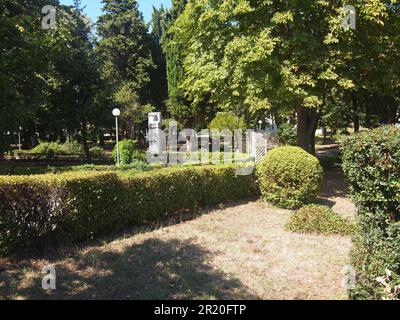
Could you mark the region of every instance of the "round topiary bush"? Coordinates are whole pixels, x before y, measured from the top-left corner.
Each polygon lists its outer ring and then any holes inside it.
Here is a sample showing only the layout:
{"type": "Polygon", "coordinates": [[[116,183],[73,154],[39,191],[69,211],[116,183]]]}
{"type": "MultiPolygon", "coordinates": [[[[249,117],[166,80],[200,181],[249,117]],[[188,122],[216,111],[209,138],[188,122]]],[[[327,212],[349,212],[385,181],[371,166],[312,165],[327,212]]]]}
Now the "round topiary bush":
{"type": "Polygon", "coordinates": [[[286,146],[277,148],[269,152],[261,162],[257,165],[257,175],[260,188],[263,198],[268,202],[283,208],[292,209],[297,209],[304,205],[313,201],[318,194],[323,176],[323,170],[317,158],[311,155],[302,149],[297,147],[286,146]]]}

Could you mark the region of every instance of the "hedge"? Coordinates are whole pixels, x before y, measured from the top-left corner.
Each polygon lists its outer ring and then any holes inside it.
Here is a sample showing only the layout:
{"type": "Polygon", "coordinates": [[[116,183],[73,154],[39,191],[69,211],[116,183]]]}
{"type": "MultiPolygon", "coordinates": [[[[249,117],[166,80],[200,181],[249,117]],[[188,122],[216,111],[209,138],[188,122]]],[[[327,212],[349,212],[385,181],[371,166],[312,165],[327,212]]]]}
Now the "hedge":
{"type": "Polygon", "coordinates": [[[356,286],[350,292],[351,297],[355,299],[376,299],[400,297],[400,129],[390,126],[385,126],[369,132],[354,135],[344,140],[342,148],[343,167],[350,185],[350,192],[358,208],[358,220],[360,232],[356,240],[352,258],[357,274],[356,286]]]}
{"type": "Polygon", "coordinates": [[[21,247],[32,247],[46,240],[79,242],[92,239],[99,235],[122,229],[130,225],[139,224],[162,218],[180,211],[216,204],[230,200],[238,200],[257,194],[257,188],[253,176],[236,176],[235,166],[213,166],[178,168],[171,168],[130,176],[118,175],[112,172],[83,172],[54,175],[22,176],[0,177],[0,252],[4,254],[21,247]]]}
{"type": "Polygon", "coordinates": [[[318,194],[321,184],[323,176],[323,170],[317,158],[311,155],[299,147],[285,146],[274,149],[268,153],[264,158],[257,166],[257,174],[261,192],[263,197],[267,202],[280,207],[290,209],[297,209],[308,203],[312,202],[318,194]]]}

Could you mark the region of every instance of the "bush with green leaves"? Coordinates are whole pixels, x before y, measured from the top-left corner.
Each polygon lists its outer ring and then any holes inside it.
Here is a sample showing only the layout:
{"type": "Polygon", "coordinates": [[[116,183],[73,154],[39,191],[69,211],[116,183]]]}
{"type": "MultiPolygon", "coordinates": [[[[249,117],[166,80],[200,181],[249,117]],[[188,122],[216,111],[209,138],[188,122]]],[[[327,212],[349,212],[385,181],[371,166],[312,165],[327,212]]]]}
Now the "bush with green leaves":
{"type": "Polygon", "coordinates": [[[49,174],[47,173],[57,174],[69,172],[83,172],[87,171],[108,172],[115,172],[121,174],[131,174],[137,172],[147,171],[154,170],[160,168],[155,164],[150,164],[142,162],[138,162],[128,165],[122,165],[118,166],[112,165],[97,165],[91,164],[72,166],[39,166],[21,167],[13,165],[0,165],[0,175],[9,176],[16,175],[20,176],[24,175],[28,175],[49,174]]]}
{"type": "MultiPolygon", "coordinates": [[[[146,156],[145,152],[138,150],[137,143],[137,141],[127,139],[119,142],[120,164],[124,164],[127,165],[139,162],[146,162],[146,156]]],[[[113,152],[113,157],[115,162],[117,162],[117,146],[115,146],[113,152]]]]}
{"type": "Polygon", "coordinates": [[[345,218],[334,212],[330,207],[319,205],[309,205],[301,208],[294,213],[285,227],[290,231],[300,233],[322,234],[329,235],[333,234],[346,235],[353,235],[356,230],[356,223],[347,218],[345,218]]]}
{"type": "Polygon", "coordinates": [[[283,146],[269,151],[263,160],[257,166],[257,175],[260,188],[263,198],[269,203],[283,208],[292,209],[297,209],[306,204],[311,202],[315,199],[319,192],[323,176],[323,170],[317,158],[311,155],[299,147],[283,146]]]}
{"type": "Polygon", "coordinates": [[[43,142],[41,143],[30,151],[30,153],[35,154],[42,154],[65,155],[78,155],[84,153],[83,146],[83,145],[75,141],[68,141],[64,143],[56,142],[43,142]]]}
{"type": "Polygon", "coordinates": [[[385,290],[376,279],[385,276],[387,270],[393,272],[392,283],[387,284],[395,287],[399,285],[398,280],[400,276],[400,129],[393,126],[384,126],[374,130],[353,135],[344,140],[342,146],[342,152],[343,168],[350,186],[351,195],[358,208],[358,221],[360,231],[353,254],[353,263],[357,272],[357,286],[350,291],[351,297],[357,299],[379,299],[385,297],[385,290]]]}
{"type": "Polygon", "coordinates": [[[91,147],[89,151],[91,156],[96,158],[100,158],[104,157],[104,149],[102,147],[98,146],[93,146],[95,147],[91,147]]]}
{"type": "MultiPolygon", "coordinates": [[[[82,144],[76,141],[68,141],[64,143],[56,142],[42,142],[34,148],[28,151],[24,150],[19,151],[14,151],[15,155],[20,158],[40,158],[53,159],[58,156],[80,156],[84,155],[84,149],[82,144]]],[[[95,158],[102,158],[104,155],[104,151],[101,147],[97,146],[92,146],[89,151],[91,156],[95,158]]]]}
{"type": "Polygon", "coordinates": [[[240,129],[244,130],[246,129],[246,125],[244,119],[242,118],[237,117],[234,113],[230,112],[219,112],[211,122],[209,125],[209,129],[212,130],[216,130],[221,131],[225,129],[227,129],[233,132],[236,129],[240,129]]]}
{"type": "Polygon", "coordinates": [[[113,172],[78,172],[55,175],[51,174],[31,176],[0,176],[0,252],[6,253],[16,248],[38,246],[42,240],[67,241],[77,242],[92,239],[99,235],[119,230],[131,225],[144,223],[164,218],[170,215],[204,206],[215,205],[226,201],[244,199],[258,194],[254,176],[236,176],[236,165],[225,165],[223,166],[207,166],[168,168],[146,173],[131,175],[120,175],[113,172]]]}
{"type": "Polygon", "coordinates": [[[278,131],[278,135],[280,143],[293,146],[296,145],[297,137],[297,133],[295,127],[290,124],[284,123],[279,126],[278,131]]]}

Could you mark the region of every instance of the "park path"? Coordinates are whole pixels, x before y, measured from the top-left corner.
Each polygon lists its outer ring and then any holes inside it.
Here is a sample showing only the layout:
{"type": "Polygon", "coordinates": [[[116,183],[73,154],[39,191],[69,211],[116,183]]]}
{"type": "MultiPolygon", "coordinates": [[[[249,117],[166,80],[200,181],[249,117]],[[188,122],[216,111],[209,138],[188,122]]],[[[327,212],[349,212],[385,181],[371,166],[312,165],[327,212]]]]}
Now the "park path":
{"type": "Polygon", "coordinates": [[[346,299],[346,291],[343,285],[345,277],[345,266],[349,263],[350,237],[294,234],[286,231],[284,227],[292,212],[268,206],[260,201],[251,201],[224,207],[197,215],[194,219],[183,221],[151,230],[131,230],[118,238],[108,239],[83,247],[51,255],[46,259],[13,260],[9,259],[0,260],[0,298],[31,299],[47,298],[56,299],[225,299],[346,299]],[[55,265],[57,273],[57,289],[49,294],[41,288],[41,268],[48,264],[55,265]]]}

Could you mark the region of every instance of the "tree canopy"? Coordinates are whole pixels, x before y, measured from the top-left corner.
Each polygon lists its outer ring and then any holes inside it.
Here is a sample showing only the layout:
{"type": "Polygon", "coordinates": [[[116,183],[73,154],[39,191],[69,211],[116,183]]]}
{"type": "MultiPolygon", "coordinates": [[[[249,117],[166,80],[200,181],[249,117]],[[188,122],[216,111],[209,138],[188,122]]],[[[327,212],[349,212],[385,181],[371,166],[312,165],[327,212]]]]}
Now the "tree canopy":
{"type": "Polygon", "coordinates": [[[318,122],[331,99],[341,94],[347,96],[358,95],[364,91],[385,93],[394,96],[398,90],[398,61],[392,60],[398,53],[398,8],[397,1],[360,0],[355,2],[358,30],[344,30],[342,22],[347,13],[344,9],[345,1],[303,1],[299,2],[248,0],[191,0],[172,27],[177,43],[183,49],[185,78],[181,86],[186,97],[193,102],[193,106],[201,104],[205,99],[223,108],[245,116],[249,119],[261,110],[273,110],[280,114],[297,112],[298,121],[298,144],[308,151],[313,152],[315,132],[318,122]]]}
{"type": "Polygon", "coordinates": [[[170,8],[154,8],[151,21],[145,22],[136,0],[103,0],[103,13],[97,22],[89,22],[80,1],[75,0],[73,6],[60,5],[59,0],[0,0],[0,154],[10,143],[7,139],[21,129],[24,147],[32,147],[40,140],[81,140],[88,157],[89,141],[101,140],[113,125],[111,109],[121,107],[124,123],[121,132],[124,136],[144,141],[147,113],[153,110],[161,111],[166,119],[175,119],[185,127],[206,128],[219,112],[226,112],[244,121],[248,128],[255,127],[258,121],[273,116],[279,124],[289,122],[297,125],[297,144],[312,154],[315,150],[315,131],[319,125],[342,131],[352,125],[356,132],[361,126],[372,127],[385,123],[396,123],[400,116],[399,80],[400,32],[400,0],[353,0],[356,28],[346,28],[344,23],[350,14],[347,1],[306,0],[302,1],[264,0],[173,0],[170,8]],[[43,17],[42,8],[49,5],[56,7],[56,28],[43,29],[41,23],[43,17]]]}

